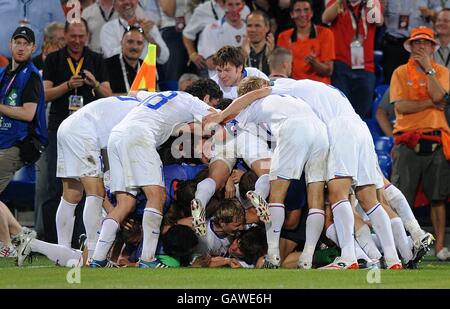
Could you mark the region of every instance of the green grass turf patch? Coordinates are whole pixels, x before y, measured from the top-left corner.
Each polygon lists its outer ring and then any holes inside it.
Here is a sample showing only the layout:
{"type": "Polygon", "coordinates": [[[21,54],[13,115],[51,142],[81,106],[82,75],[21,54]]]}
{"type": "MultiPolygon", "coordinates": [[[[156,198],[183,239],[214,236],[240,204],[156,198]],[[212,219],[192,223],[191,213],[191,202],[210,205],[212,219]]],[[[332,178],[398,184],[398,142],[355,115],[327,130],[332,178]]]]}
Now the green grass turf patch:
{"type": "Polygon", "coordinates": [[[14,259],[0,259],[0,288],[109,288],[156,288],[171,289],[175,288],[242,289],[280,289],[289,288],[293,289],[314,288],[398,288],[402,289],[411,288],[450,288],[450,263],[437,262],[434,258],[427,258],[421,265],[421,269],[392,271],[382,270],[380,275],[381,283],[368,284],[367,279],[368,270],[351,270],[347,271],[317,270],[304,271],[295,269],[286,269],[270,270],[260,269],[256,270],[248,269],[194,269],[188,268],[166,269],[148,269],[144,270],[133,268],[107,269],[96,269],[82,268],[79,284],[69,284],[65,279],[70,268],[58,267],[44,257],[38,256],[32,263],[20,268],[14,266],[14,259]]]}

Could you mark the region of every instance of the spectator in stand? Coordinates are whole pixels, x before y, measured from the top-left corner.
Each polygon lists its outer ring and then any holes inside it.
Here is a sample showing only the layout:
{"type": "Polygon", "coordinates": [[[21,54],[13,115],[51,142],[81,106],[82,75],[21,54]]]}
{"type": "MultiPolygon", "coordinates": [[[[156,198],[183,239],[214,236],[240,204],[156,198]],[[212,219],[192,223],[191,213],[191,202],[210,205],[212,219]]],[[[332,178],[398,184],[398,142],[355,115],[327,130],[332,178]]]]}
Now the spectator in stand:
{"type": "Polygon", "coordinates": [[[445,260],[450,258],[450,253],[445,246],[446,202],[450,195],[450,166],[448,162],[450,158],[450,129],[445,117],[443,109],[448,100],[449,82],[449,70],[445,67],[436,63],[432,57],[439,44],[434,38],[433,29],[425,27],[419,27],[411,30],[411,37],[405,42],[404,47],[411,55],[407,64],[401,66],[395,70],[392,77],[390,90],[391,102],[395,104],[396,120],[393,133],[397,147],[392,170],[392,183],[400,189],[407,199],[410,205],[414,205],[416,190],[422,180],[425,195],[431,202],[431,219],[436,237],[435,250],[438,259],[445,260]]]}
{"type": "Polygon", "coordinates": [[[347,97],[356,111],[362,118],[366,118],[370,116],[372,101],[375,85],[374,45],[375,39],[376,27],[383,25],[382,7],[377,6],[373,6],[373,2],[367,2],[363,0],[331,0],[322,16],[323,22],[330,25],[336,39],[335,43],[336,59],[334,63],[333,74],[331,79],[333,85],[340,89],[347,97]]]}
{"type": "Polygon", "coordinates": [[[146,42],[145,47],[140,57],[144,59],[147,53],[147,43],[151,43],[156,45],[157,63],[162,64],[166,63],[169,58],[170,52],[161,36],[157,26],[154,21],[148,19],[140,15],[137,9],[138,5],[138,0],[115,0],[114,7],[118,14],[118,18],[107,23],[103,26],[100,35],[101,46],[104,57],[108,58],[116,54],[120,53],[123,34],[129,27],[133,26],[142,28],[146,42]]]}
{"type": "Polygon", "coordinates": [[[242,46],[243,50],[247,56],[246,65],[248,67],[253,67],[258,69],[268,75],[270,74],[267,60],[274,48],[275,40],[273,35],[270,30],[270,22],[269,18],[265,12],[257,10],[248,15],[246,21],[246,27],[247,29],[242,46]]]}
{"type": "Polygon", "coordinates": [[[110,79],[110,83],[113,95],[126,95],[130,90],[130,88],[139,70],[142,61],[139,57],[144,49],[145,38],[141,28],[133,27],[129,27],[122,37],[122,48],[121,53],[113,56],[105,60],[106,65],[110,79]]]}
{"type": "Polygon", "coordinates": [[[2,27],[0,33],[0,42],[4,42],[0,46],[0,54],[10,59],[11,55],[11,52],[7,43],[10,41],[10,34],[20,25],[29,26],[35,34],[36,48],[33,56],[36,56],[41,51],[43,39],[43,31],[46,25],[52,22],[64,22],[65,20],[64,14],[60,2],[55,0],[39,0],[28,1],[22,0],[18,1],[6,0],[0,0],[0,19],[2,22],[2,27]]]}
{"type": "Polygon", "coordinates": [[[240,47],[242,45],[244,36],[246,32],[246,26],[239,13],[244,9],[244,4],[243,0],[224,0],[226,13],[224,17],[219,21],[216,21],[208,25],[201,34],[198,44],[198,52],[206,61],[210,77],[215,75],[215,66],[212,60],[213,55],[221,48],[224,46],[240,47]]]}
{"type": "Polygon", "coordinates": [[[450,69],[450,8],[445,8],[437,14],[437,17],[435,25],[438,40],[440,45],[438,50],[434,54],[434,59],[437,63],[442,65],[450,69]]]}
{"type": "Polygon", "coordinates": [[[191,84],[199,79],[199,76],[195,74],[191,73],[185,73],[183,74],[182,74],[178,81],[178,90],[181,91],[185,91],[187,87],[189,87],[191,84]]]}
{"type": "Polygon", "coordinates": [[[397,67],[408,62],[410,55],[403,47],[404,43],[409,36],[411,29],[421,26],[426,26],[431,27],[431,22],[432,18],[441,7],[441,0],[418,0],[414,1],[406,0],[388,0],[385,11],[386,29],[383,41],[383,56],[382,63],[385,79],[385,83],[390,83],[392,74],[397,67]]]}
{"type": "Polygon", "coordinates": [[[37,56],[33,58],[33,62],[36,67],[42,72],[45,60],[48,54],[60,49],[60,48],[64,47],[65,43],[64,36],[64,23],[52,22],[45,27],[43,33],[44,34],[43,39],[42,52],[37,56]]]}
{"type": "MultiPolygon", "coordinates": [[[[86,45],[88,40],[88,27],[85,20],[81,18],[81,22],[65,23],[65,35],[66,47],[48,55],[45,61],[43,73],[45,96],[46,101],[52,101],[49,118],[49,145],[47,150],[48,164],[48,197],[43,206],[43,214],[46,242],[56,242],[55,216],[62,192],[61,180],[56,178],[57,142],[56,134],[60,124],[70,113],[99,98],[112,95],[104,61],[101,55],[91,51],[86,45]]],[[[81,212],[76,214],[81,223],[82,207],[79,207],[81,212]]]]}
{"type": "Polygon", "coordinates": [[[87,21],[90,32],[90,38],[88,46],[93,51],[98,53],[102,53],[100,41],[100,33],[103,26],[106,23],[117,18],[118,15],[116,11],[113,6],[114,0],[97,0],[97,1],[84,9],[81,16],[83,18],[87,21]]]}
{"type": "Polygon", "coordinates": [[[161,11],[161,25],[160,27],[161,35],[170,51],[169,61],[165,64],[160,66],[158,70],[160,80],[166,81],[171,80],[178,80],[183,73],[187,71],[188,54],[183,43],[183,39],[182,32],[188,22],[190,15],[189,1],[183,0],[166,0],[164,1],[160,1],[161,11]]]}
{"type": "Polygon", "coordinates": [[[388,88],[385,92],[379,105],[375,116],[380,127],[384,134],[389,137],[393,137],[393,126],[395,122],[395,113],[393,104],[390,103],[390,89],[388,88]]]}
{"type": "MultiPolygon", "coordinates": [[[[202,56],[198,54],[195,42],[197,37],[204,29],[208,25],[214,22],[222,19],[225,14],[225,7],[224,0],[209,0],[197,6],[183,31],[183,41],[189,56],[190,61],[194,63],[199,70],[206,70],[207,66],[206,61],[202,56]]],[[[249,8],[246,5],[240,14],[242,19],[245,19],[250,12],[249,8]]],[[[206,71],[204,71],[203,75],[206,75],[206,71]]]]}
{"type": "Polygon", "coordinates": [[[312,2],[309,0],[293,0],[290,9],[291,17],[296,26],[279,34],[277,45],[291,50],[293,55],[292,74],[292,79],[310,79],[330,84],[331,82],[331,75],[333,71],[333,61],[335,58],[335,52],[334,37],[332,31],[327,28],[312,23],[313,12],[312,7],[312,2]]]}

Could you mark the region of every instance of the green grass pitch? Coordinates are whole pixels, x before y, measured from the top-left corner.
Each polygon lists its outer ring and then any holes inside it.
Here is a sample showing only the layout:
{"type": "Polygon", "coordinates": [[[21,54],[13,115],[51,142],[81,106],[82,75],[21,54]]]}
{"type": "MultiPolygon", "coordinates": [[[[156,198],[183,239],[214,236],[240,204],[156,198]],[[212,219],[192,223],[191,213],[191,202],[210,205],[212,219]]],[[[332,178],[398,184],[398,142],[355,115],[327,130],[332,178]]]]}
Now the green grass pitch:
{"type": "Polygon", "coordinates": [[[379,274],[379,283],[368,283],[368,276],[371,282],[378,281],[375,272],[369,275],[367,270],[336,271],[332,270],[315,270],[305,271],[294,269],[267,270],[263,269],[254,270],[250,269],[193,269],[189,268],[167,269],[150,269],[144,270],[133,268],[107,269],[96,269],[82,268],[79,278],[81,283],[69,284],[66,279],[70,269],[56,266],[44,257],[39,256],[34,259],[33,263],[21,268],[16,267],[13,259],[0,258],[0,288],[67,288],[71,289],[96,288],[135,288],[182,289],[187,288],[230,289],[281,289],[288,288],[292,289],[315,288],[359,288],[364,289],[397,288],[401,289],[418,288],[450,288],[450,262],[438,262],[434,257],[426,257],[422,263],[419,270],[404,270],[390,271],[382,270],[379,274]]]}

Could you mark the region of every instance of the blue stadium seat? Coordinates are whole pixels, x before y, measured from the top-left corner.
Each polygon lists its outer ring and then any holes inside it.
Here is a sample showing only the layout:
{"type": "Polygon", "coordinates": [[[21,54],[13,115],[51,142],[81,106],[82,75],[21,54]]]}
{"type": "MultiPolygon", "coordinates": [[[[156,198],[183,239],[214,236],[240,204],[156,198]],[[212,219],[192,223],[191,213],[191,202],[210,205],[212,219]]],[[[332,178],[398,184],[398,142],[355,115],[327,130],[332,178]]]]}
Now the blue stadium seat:
{"type": "Polygon", "coordinates": [[[178,89],[178,81],[174,80],[170,80],[166,81],[158,81],[159,89],[159,91],[177,91],[178,89]]]}
{"type": "Polygon", "coordinates": [[[376,116],[376,112],[384,94],[387,89],[388,89],[389,85],[385,84],[381,84],[383,85],[379,85],[375,88],[374,95],[374,100],[372,104],[371,117],[367,119],[363,119],[366,123],[369,128],[370,131],[374,140],[375,141],[378,137],[383,136],[385,135],[378,124],[378,123],[375,116],[376,116]]]}
{"type": "Polygon", "coordinates": [[[372,106],[372,118],[376,119],[375,118],[376,112],[381,101],[384,95],[384,94],[389,87],[389,85],[387,84],[381,84],[376,87],[374,93],[374,100],[372,106]]]}
{"type": "Polygon", "coordinates": [[[375,68],[376,82],[376,86],[380,85],[385,83],[384,76],[384,70],[381,63],[382,61],[383,56],[383,52],[380,50],[374,50],[374,58],[375,68]]]}
{"type": "Polygon", "coordinates": [[[23,209],[33,209],[34,207],[35,184],[36,180],[36,174],[35,165],[31,165],[29,166],[25,166],[16,172],[12,180],[5,189],[0,196],[0,200],[6,203],[10,208],[23,209]]]}
{"type": "Polygon", "coordinates": [[[369,129],[371,134],[374,141],[374,142],[380,137],[384,135],[375,118],[374,116],[373,118],[365,119],[364,120],[366,123],[369,129]]]}
{"type": "Polygon", "coordinates": [[[392,160],[391,156],[387,153],[381,152],[377,152],[378,160],[380,167],[385,177],[389,180],[392,168],[392,160]]]}
{"type": "Polygon", "coordinates": [[[385,153],[390,154],[394,144],[394,141],[392,137],[384,136],[380,136],[374,140],[375,145],[375,149],[377,153],[385,153]]]}

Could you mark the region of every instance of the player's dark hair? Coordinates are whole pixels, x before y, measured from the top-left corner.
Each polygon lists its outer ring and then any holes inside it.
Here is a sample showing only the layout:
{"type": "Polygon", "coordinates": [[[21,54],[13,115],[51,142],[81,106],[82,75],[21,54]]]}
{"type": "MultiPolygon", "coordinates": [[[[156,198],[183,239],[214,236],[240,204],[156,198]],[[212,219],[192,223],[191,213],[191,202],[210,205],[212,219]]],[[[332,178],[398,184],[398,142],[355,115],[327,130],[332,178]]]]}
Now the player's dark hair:
{"type": "Polygon", "coordinates": [[[248,264],[255,265],[259,257],[264,256],[267,252],[268,248],[265,230],[259,226],[255,226],[241,233],[239,239],[239,247],[244,256],[242,259],[248,264]]]}
{"type": "Polygon", "coordinates": [[[245,172],[242,176],[239,182],[239,193],[242,199],[245,200],[246,198],[246,193],[249,191],[253,191],[255,188],[255,184],[258,178],[258,177],[252,170],[245,172]]]}
{"type": "Polygon", "coordinates": [[[214,65],[221,67],[222,67],[228,64],[228,63],[233,65],[236,67],[242,66],[242,69],[244,69],[245,60],[246,58],[241,48],[237,47],[234,47],[227,45],[219,49],[213,57],[213,61],[214,65]]]}
{"type": "Polygon", "coordinates": [[[195,81],[190,85],[186,88],[185,92],[186,92],[200,99],[201,101],[207,95],[209,95],[211,99],[220,99],[223,97],[223,93],[219,86],[218,86],[216,82],[211,79],[207,78],[202,78],[200,79],[195,81]]]}
{"type": "Polygon", "coordinates": [[[161,240],[163,245],[164,251],[166,254],[172,257],[179,258],[182,266],[186,266],[189,264],[190,256],[193,250],[198,243],[198,239],[194,231],[190,228],[184,225],[175,225],[170,228],[166,233],[161,236],[161,240]]]}
{"type": "Polygon", "coordinates": [[[220,110],[224,110],[232,103],[232,99],[226,98],[222,98],[216,107],[216,108],[220,110]]]}
{"type": "Polygon", "coordinates": [[[291,0],[290,6],[289,9],[290,12],[293,12],[295,4],[298,2],[305,2],[309,3],[311,11],[313,9],[313,5],[311,0],[291,0]]]}
{"type": "Polygon", "coordinates": [[[177,189],[175,193],[176,205],[177,203],[178,208],[184,210],[184,212],[188,217],[190,214],[190,205],[191,201],[195,198],[195,193],[197,189],[197,184],[199,183],[195,180],[187,180],[183,181],[180,181],[178,184],[177,189]]]}

